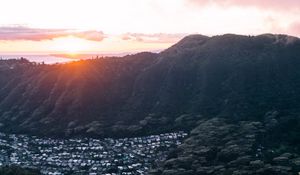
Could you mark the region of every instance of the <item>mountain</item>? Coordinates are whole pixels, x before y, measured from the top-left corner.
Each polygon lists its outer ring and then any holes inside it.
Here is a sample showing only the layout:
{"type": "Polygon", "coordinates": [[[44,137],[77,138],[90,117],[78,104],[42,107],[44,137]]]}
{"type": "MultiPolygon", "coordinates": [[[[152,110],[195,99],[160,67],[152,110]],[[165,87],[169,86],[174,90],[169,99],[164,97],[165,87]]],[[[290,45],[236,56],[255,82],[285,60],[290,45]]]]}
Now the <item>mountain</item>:
{"type": "Polygon", "coordinates": [[[10,132],[25,132],[38,134],[65,135],[71,130],[79,134],[85,132],[98,134],[98,130],[110,126],[120,119],[117,115],[119,111],[131,94],[137,76],[149,65],[155,60],[157,54],[147,53],[141,53],[136,55],[119,58],[112,58],[82,61],[67,64],[49,65],[38,65],[31,63],[22,63],[17,61],[8,65],[7,61],[3,61],[0,77],[1,86],[0,95],[0,121],[3,130],[10,132]]]}
{"type": "Polygon", "coordinates": [[[300,64],[300,39],[291,36],[266,34],[257,36],[244,36],[228,34],[219,36],[210,37],[199,35],[189,35],[173,46],[158,54],[150,53],[143,53],[117,58],[103,58],[56,65],[38,65],[22,62],[12,66],[8,69],[2,68],[0,76],[0,125],[2,130],[13,132],[30,132],[47,135],[92,134],[101,136],[107,134],[110,130],[114,134],[124,134],[152,132],[158,132],[180,128],[180,122],[175,123],[183,116],[194,118],[221,116],[233,120],[261,120],[266,112],[275,110],[284,115],[297,115],[299,111],[300,74],[299,70],[300,64]],[[146,129],[157,125],[157,131],[149,131],[146,129]]]}
{"type": "Polygon", "coordinates": [[[210,37],[199,35],[187,36],[176,44],[158,54],[146,52],[122,57],[111,57],[54,65],[39,65],[21,60],[10,61],[0,60],[0,131],[62,137],[76,135],[87,135],[99,137],[116,137],[151,134],[183,129],[191,133],[185,143],[172,153],[166,162],[151,173],[156,174],[290,174],[300,171],[300,117],[300,39],[292,36],[267,34],[252,36],[228,34],[210,37]]]}

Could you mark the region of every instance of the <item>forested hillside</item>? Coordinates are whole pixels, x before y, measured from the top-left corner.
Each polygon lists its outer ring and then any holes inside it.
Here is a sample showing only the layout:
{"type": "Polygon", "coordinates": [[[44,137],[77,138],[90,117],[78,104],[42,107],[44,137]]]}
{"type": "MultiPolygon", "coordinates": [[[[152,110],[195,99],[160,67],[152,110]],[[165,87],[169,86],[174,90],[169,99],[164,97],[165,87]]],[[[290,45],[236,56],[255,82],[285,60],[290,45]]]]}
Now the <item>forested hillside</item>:
{"type": "Polygon", "coordinates": [[[167,161],[157,169],[152,171],[153,174],[250,174],[290,174],[299,171],[300,131],[300,40],[296,37],[268,34],[256,36],[226,35],[210,37],[199,35],[187,36],[178,43],[158,54],[146,52],[122,57],[111,57],[80,61],[64,64],[48,65],[31,63],[25,59],[17,60],[0,60],[0,131],[12,133],[23,133],[55,137],[77,136],[114,137],[142,135],[180,130],[191,132],[190,136],[181,147],[171,153],[167,161]]]}

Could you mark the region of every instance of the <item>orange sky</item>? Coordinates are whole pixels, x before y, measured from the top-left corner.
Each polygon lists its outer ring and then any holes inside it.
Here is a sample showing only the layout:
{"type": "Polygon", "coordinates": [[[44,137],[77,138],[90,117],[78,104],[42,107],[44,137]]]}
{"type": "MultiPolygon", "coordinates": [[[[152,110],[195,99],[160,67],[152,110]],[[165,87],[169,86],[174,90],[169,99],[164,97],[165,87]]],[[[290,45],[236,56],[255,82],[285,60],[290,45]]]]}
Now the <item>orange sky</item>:
{"type": "Polygon", "coordinates": [[[216,0],[28,0],[24,1],[16,0],[1,0],[0,21],[0,53],[105,53],[110,53],[131,52],[160,50],[168,47],[179,40],[184,36],[190,34],[198,33],[206,35],[214,35],[228,33],[246,34],[277,33],[284,33],[296,36],[300,36],[300,0],[226,0],[222,1],[216,0]]]}

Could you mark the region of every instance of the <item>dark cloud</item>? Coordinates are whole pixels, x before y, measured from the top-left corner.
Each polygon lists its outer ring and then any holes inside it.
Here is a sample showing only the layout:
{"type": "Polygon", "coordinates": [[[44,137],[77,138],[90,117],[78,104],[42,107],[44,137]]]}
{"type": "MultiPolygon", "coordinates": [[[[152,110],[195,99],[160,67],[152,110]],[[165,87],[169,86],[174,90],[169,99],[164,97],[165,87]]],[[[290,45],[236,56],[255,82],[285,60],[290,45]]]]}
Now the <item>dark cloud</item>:
{"type": "Polygon", "coordinates": [[[10,26],[8,27],[0,27],[0,40],[27,40],[36,41],[47,40],[51,40],[55,38],[70,36],[73,36],[88,40],[95,41],[102,41],[105,37],[104,33],[101,31],[80,31],[65,29],[46,29],[32,28],[21,26],[10,26]]]}
{"type": "Polygon", "coordinates": [[[158,33],[152,34],[134,33],[127,33],[125,34],[124,34],[120,37],[124,40],[129,40],[141,42],[148,43],[174,43],[181,39],[188,34],[174,34],[158,33]]]}

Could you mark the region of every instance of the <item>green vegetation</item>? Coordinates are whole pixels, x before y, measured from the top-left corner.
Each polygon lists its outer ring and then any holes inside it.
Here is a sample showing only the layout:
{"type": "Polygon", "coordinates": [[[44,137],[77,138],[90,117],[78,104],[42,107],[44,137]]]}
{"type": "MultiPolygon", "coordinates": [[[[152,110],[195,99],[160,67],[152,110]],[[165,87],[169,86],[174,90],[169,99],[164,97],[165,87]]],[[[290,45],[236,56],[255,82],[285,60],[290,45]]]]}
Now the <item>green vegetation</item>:
{"type": "Polygon", "coordinates": [[[76,135],[113,136],[113,137],[157,133],[180,129],[189,130],[194,127],[197,116],[208,117],[221,116],[235,121],[244,120],[262,120],[264,115],[269,111],[275,110],[279,112],[278,120],[286,120],[285,115],[298,121],[297,117],[300,111],[300,71],[300,40],[289,36],[268,34],[254,37],[235,35],[226,35],[211,37],[196,35],[188,36],[170,48],[158,54],[144,53],[117,58],[102,58],[55,65],[38,65],[30,63],[24,59],[19,61],[12,62],[0,61],[0,82],[2,86],[0,90],[0,126],[2,130],[10,132],[22,132],[56,136],[76,135]],[[177,118],[186,114],[190,116],[187,122],[176,122],[177,118]]]}
{"type": "MultiPolygon", "coordinates": [[[[271,151],[262,153],[265,157],[260,159],[251,159],[253,167],[260,166],[266,168],[262,161],[268,164],[289,167],[291,162],[300,163],[296,159],[300,150],[300,102],[300,39],[291,36],[266,34],[257,36],[244,36],[228,34],[226,35],[210,37],[199,35],[188,36],[170,48],[158,54],[144,53],[117,58],[103,58],[56,65],[38,65],[22,61],[14,63],[0,62],[0,129],[7,132],[30,133],[62,137],[66,136],[79,135],[103,137],[118,137],[151,134],[180,130],[190,131],[201,125],[204,119],[217,118],[242,128],[241,122],[260,122],[265,132],[256,136],[251,146],[259,144],[271,151]],[[293,154],[284,163],[277,163],[286,158],[273,159],[286,153],[293,154]]],[[[280,167],[277,173],[289,173],[297,169],[287,169],[283,171],[280,167]]],[[[235,132],[227,133],[236,139],[247,135],[234,136],[235,132]]],[[[195,169],[183,165],[182,169],[195,171],[195,169]]],[[[183,147],[182,149],[193,152],[195,148],[183,147]]],[[[226,162],[228,158],[240,158],[235,156],[221,158],[226,162]]],[[[212,160],[218,163],[219,159],[212,156],[212,160]]],[[[196,141],[199,137],[191,137],[192,142],[196,141]]],[[[173,170],[168,165],[166,170],[173,170]]]]}

